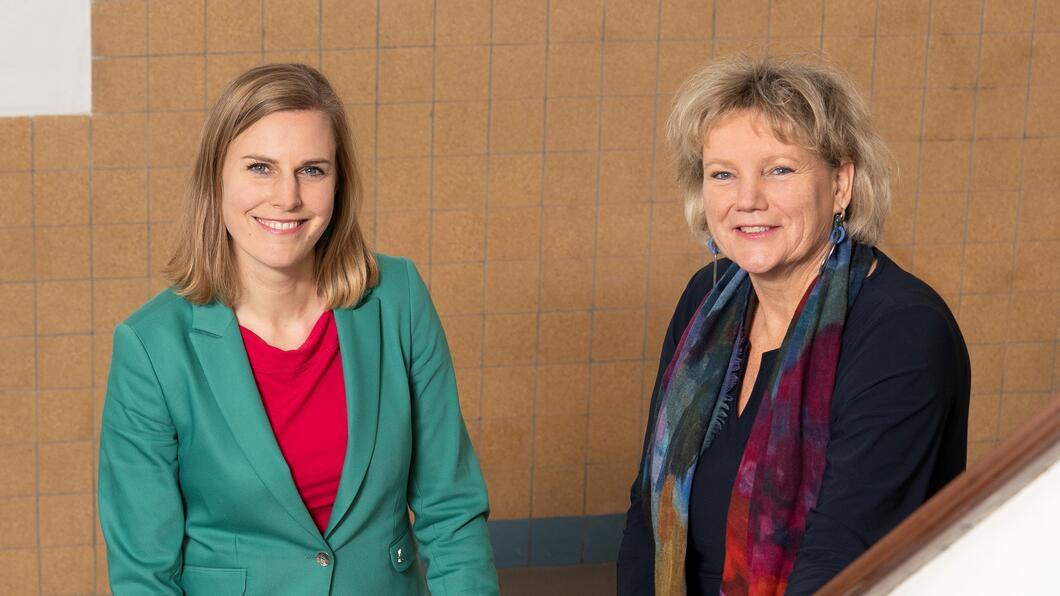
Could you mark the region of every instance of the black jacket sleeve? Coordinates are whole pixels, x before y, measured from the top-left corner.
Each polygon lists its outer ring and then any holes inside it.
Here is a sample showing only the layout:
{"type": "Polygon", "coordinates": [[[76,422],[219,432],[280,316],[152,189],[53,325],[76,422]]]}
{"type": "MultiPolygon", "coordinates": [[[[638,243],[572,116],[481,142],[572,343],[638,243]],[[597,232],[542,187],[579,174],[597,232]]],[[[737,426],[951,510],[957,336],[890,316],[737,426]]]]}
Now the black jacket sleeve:
{"type": "Polygon", "coordinates": [[[827,450],[825,472],[817,504],[808,514],[806,532],[789,579],[787,595],[813,594],[930,497],[932,493],[964,467],[963,452],[957,461],[939,466],[939,457],[951,459],[944,444],[945,428],[966,424],[970,373],[966,348],[954,321],[944,309],[927,303],[913,306],[889,308],[874,318],[855,345],[844,345],[836,384],[830,441],[827,450]],[[940,483],[937,477],[938,468],[951,470],[940,483]]]}
{"type": "MultiPolygon", "coordinates": [[[[619,596],[654,596],[654,538],[646,502],[641,492],[643,479],[639,471],[631,488],[630,503],[617,561],[617,592],[619,596]]],[[[673,356],[681,336],[700,304],[712,287],[712,265],[708,265],[695,274],[688,283],[679,301],[663,339],[658,370],[650,406],[640,468],[642,470],[651,430],[658,410],[658,392],[661,379],[673,356]]],[[[724,271],[727,261],[720,261],[718,275],[724,271]]]]}

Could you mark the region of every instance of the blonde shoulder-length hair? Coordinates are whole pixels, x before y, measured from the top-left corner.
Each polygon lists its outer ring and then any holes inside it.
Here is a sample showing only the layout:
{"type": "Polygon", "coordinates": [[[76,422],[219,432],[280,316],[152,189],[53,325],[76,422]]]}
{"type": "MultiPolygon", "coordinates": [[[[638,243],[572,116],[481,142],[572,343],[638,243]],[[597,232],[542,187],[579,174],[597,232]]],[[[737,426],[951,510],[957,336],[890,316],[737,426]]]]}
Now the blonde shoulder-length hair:
{"type": "Polygon", "coordinates": [[[378,265],[359,224],[358,215],[363,197],[361,178],[356,162],[348,121],[342,102],[325,77],[318,70],[303,64],[270,64],[250,69],[232,81],[223,92],[209,113],[203,126],[193,172],[185,193],[185,205],[179,224],[174,250],[163,274],[178,294],[195,304],[205,304],[215,300],[231,306],[239,299],[241,289],[228,234],[222,215],[222,168],[229,146],[236,137],[260,119],[275,112],[290,110],[317,110],[328,116],[336,143],[335,162],[337,179],[332,220],[315,247],[315,273],[318,293],[330,308],[350,307],[358,303],[367,291],[378,283],[378,265]]]}
{"type": "Polygon", "coordinates": [[[833,168],[850,161],[855,171],[850,203],[846,210],[846,231],[853,239],[864,244],[873,245],[878,243],[891,202],[891,179],[894,168],[892,156],[873,125],[867,106],[848,77],[833,66],[737,56],[712,62],[686,80],[676,94],[667,127],[668,137],[676,159],[678,184],[684,194],[686,218],[694,235],[704,243],[710,234],[705,217],[702,190],[704,174],[702,160],[703,144],[712,127],[731,113],[746,110],[765,118],[775,136],[784,142],[797,144],[815,153],[833,168]]]}

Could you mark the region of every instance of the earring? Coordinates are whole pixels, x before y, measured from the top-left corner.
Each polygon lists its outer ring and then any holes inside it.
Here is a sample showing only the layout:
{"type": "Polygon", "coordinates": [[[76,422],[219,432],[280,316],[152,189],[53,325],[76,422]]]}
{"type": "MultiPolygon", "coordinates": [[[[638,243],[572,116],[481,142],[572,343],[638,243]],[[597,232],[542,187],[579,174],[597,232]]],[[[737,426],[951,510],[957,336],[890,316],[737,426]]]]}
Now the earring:
{"type": "Polygon", "coordinates": [[[717,262],[719,250],[712,236],[708,238],[707,244],[708,250],[713,256],[713,285],[716,286],[717,284],[717,262]]]}
{"type": "Polygon", "coordinates": [[[837,245],[843,242],[846,238],[845,219],[845,209],[835,215],[833,221],[830,239],[833,244],[837,245]]]}

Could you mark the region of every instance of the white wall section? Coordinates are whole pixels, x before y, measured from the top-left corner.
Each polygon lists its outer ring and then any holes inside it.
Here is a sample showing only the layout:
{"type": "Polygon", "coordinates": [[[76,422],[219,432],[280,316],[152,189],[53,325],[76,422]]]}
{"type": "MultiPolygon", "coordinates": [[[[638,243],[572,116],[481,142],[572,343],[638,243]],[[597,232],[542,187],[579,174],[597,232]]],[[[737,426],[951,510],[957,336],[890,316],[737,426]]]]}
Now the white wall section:
{"type": "Polygon", "coordinates": [[[91,0],[0,0],[0,117],[48,114],[77,114],[91,112],[91,0]]]}

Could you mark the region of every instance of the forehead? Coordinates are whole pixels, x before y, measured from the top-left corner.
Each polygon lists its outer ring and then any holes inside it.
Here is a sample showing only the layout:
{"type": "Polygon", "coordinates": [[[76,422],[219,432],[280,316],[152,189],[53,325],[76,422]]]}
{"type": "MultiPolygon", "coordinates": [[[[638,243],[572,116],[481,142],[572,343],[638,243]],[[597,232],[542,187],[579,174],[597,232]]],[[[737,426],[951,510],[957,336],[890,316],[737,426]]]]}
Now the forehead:
{"type": "Polygon", "coordinates": [[[773,152],[780,150],[815,153],[797,140],[797,129],[792,123],[776,122],[760,112],[749,110],[737,110],[721,116],[710,122],[704,124],[702,139],[703,155],[762,151],[773,152]]]}
{"type": "Polygon", "coordinates": [[[271,146],[277,149],[288,149],[298,147],[310,147],[320,149],[334,148],[335,140],[330,120],[327,114],[319,110],[287,110],[270,113],[256,121],[233,139],[232,146],[263,145],[271,146]]]}

